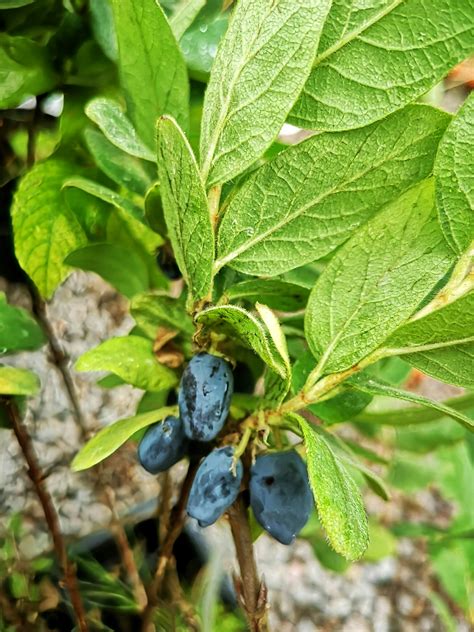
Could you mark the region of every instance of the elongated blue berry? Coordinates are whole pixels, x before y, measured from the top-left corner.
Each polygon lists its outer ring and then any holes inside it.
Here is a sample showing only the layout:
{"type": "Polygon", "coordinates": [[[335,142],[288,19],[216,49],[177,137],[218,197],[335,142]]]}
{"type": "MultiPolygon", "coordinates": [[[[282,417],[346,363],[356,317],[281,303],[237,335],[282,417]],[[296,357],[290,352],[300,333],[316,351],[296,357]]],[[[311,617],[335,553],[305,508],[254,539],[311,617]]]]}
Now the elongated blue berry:
{"type": "Polygon", "coordinates": [[[188,440],[184,432],[183,424],[179,418],[171,416],[161,422],[150,426],[141,441],[138,448],[138,457],[141,464],[147,471],[153,474],[165,471],[184,457],[188,444],[188,440]]]}
{"type": "Polygon", "coordinates": [[[188,515],[198,520],[201,527],[205,527],[214,523],[232,504],[237,498],[243,474],[243,467],[241,461],[237,461],[235,475],[232,470],[234,447],[227,446],[213,451],[205,458],[199,467],[191,488],[187,506],[188,515]]]}
{"type": "Polygon", "coordinates": [[[264,529],[280,542],[284,544],[290,544],[306,523],[308,519],[313,506],[313,499],[309,484],[305,463],[297,453],[293,451],[270,453],[258,457],[251,469],[250,486],[250,501],[252,509],[257,520],[264,529]]]}
{"type": "Polygon", "coordinates": [[[200,353],[192,358],[185,370],[182,377],[178,397],[178,401],[180,413],[186,435],[191,439],[202,441],[211,441],[220,432],[227,418],[231,399],[233,392],[233,376],[230,364],[223,359],[207,353],[200,353]]]}

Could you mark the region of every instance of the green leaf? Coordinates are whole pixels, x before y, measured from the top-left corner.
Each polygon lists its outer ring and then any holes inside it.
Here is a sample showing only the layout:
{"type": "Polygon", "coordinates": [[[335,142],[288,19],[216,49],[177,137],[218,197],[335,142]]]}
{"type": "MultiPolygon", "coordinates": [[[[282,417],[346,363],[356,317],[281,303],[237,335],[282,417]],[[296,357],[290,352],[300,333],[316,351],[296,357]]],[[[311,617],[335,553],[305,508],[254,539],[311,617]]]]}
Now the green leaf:
{"type": "Polygon", "coordinates": [[[99,168],[112,180],[119,185],[124,187],[144,197],[148,189],[156,178],[155,171],[151,165],[139,159],[124,152],[108,141],[103,134],[96,130],[92,129],[86,129],[84,133],[87,146],[95,161],[99,168]]]}
{"type": "Polygon", "coordinates": [[[439,348],[443,348],[466,343],[474,342],[474,292],[471,292],[443,308],[434,311],[423,317],[409,322],[398,329],[384,342],[384,349],[380,351],[385,355],[401,355],[421,351],[428,351],[439,348]]]}
{"type": "Polygon", "coordinates": [[[63,262],[67,254],[85,244],[86,238],[76,218],[67,205],[62,194],[63,183],[78,170],[73,165],[57,160],[48,160],[33,167],[21,180],[11,209],[15,244],[15,252],[21,266],[33,281],[44,298],[50,298],[59,284],[65,279],[69,271],[63,262]]]}
{"type": "Polygon", "coordinates": [[[190,146],[185,136],[174,120],[168,117],[162,117],[158,124],[158,167],[162,200],[165,218],[177,263],[189,288],[190,293],[195,301],[208,297],[212,286],[212,269],[214,258],[214,234],[206,196],[197,165],[190,146]]]}
{"type": "Polygon", "coordinates": [[[31,40],[24,37],[13,37],[4,33],[0,33],[0,109],[16,108],[28,97],[34,96],[48,91],[56,84],[57,79],[50,62],[47,50],[31,40]]]}
{"type": "Polygon", "coordinates": [[[474,5],[470,2],[460,2],[453,4],[452,0],[383,0],[360,3],[353,0],[335,0],[323,33],[313,70],[288,120],[296,125],[318,130],[341,130],[361,127],[380,119],[414,101],[436,84],[459,62],[469,56],[473,48],[474,5]]]}
{"type": "Polygon", "coordinates": [[[125,296],[130,298],[149,289],[149,279],[147,266],[139,254],[118,244],[104,243],[94,243],[74,251],[67,256],[65,261],[68,265],[85,270],[94,272],[99,275],[125,296]]]}
{"type": "Polygon", "coordinates": [[[23,369],[0,365],[0,395],[33,395],[40,389],[40,382],[37,376],[31,372],[23,369]]]}
{"type": "Polygon", "coordinates": [[[155,155],[149,148],[145,146],[138,136],[131,122],[123,111],[118,103],[112,99],[99,97],[89,102],[85,110],[86,114],[99,128],[110,142],[117,147],[127,153],[134,156],[148,161],[155,162],[155,155]]]}
{"type": "Polygon", "coordinates": [[[0,10],[7,9],[17,8],[28,5],[28,4],[32,4],[35,0],[0,0],[0,10]]]}
{"type": "Polygon", "coordinates": [[[368,545],[368,522],[360,492],[356,484],[339,458],[331,449],[329,445],[317,428],[298,415],[290,414],[289,417],[300,426],[303,436],[307,453],[307,464],[310,483],[316,503],[319,517],[334,550],[349,560],[359,559],[364,553],[368,545]]]}
{"type": "Polygon", "coordinates": [[[25,350],[33,350],[42,346],[45,342],[45,337],[40,327],[37,323],[29,314],[26,310],[12,306],[7,303],[5,294],[0,291],[0,355],[25,350]]]}
{"type": "Polygon", "coordinates": [[[207,83],[210,71],[212,67],[220,40],[226,31],[228,26],[228,12],[221,13],[222,2],[208,2],[206,6],[200,13],[192,25],[182,37],[180,43],[191,77],[207,83]]]}
{"type": "Polygon", "coordinates": [[[308,289],[300,285],[277,279],[251,279],[234,285],[228,288],[225,293],[226,298],[230,301],[234,301],[239,299],[244,300],[253,304],[258,301],[263,303],[272,309],[284,311],[294,311],[302,309],[305,307],[309,294],[308,289]]]}
{"type": "MultiPolygon", "coordinates": [[[[396,449],[404,451],[409,451],[417,453],[427,453],[449,445],[466,439],[467,431],[459,424],[451,424],[446,416],[433,421],[418,425],[398,428],[396,436],[396,449]]],[[[469,410],[469,416],[473,417],[474,411],[474,407],[469,410]]],[[[400,413],[403,415],[403,408],[400,413]]]]}
{"type": "Polygon", "coordinates": [[[225,182],[241,173],[259,158],[271,144],[279,132],[289,111],[296,100],[309,74],[324,21],[330,6],[330,0],[258,0],[240,0],[234,9],[228,30],[220,44],[212,70],[205,98],[201,136],[201,157],[203,176],[210,186],[225,182]]]}
{"type": "Polygon", "coordinates": [[[460,254],[468,249],[474,238],[474,180],[472,174],[472,156],[474,152],[474,93],[467,100],[447,130],[440,144],[435,165],[436,187],[438,209],[443,230],[448,241],[455,251],[460,254]]]}
{"type": "Polygon", "coordinates": [[[305,321],[306,336],[312,352],[319,361],[319,373],[342,371],[355,365],[382,344],[387,337],[411,316],[423,299],[452,266],[452,252],[444,239],[438,223],[434,205],[433,183],[427,180],[406,193],[362,227],[334,256],[317,282],[309,298],[305,321]]]}
{"type": "Polygon", "coordinates": [[[446,383],[470,389],[474,389],[474,344],[470,343],[424,352],[424,351],[403,356],[407,362],[424,373],[446,383]]]}
{"type": "Polygon", "coordinates": [[[251,313],[237,306],[227,305],[218,307],[212,307],[200,312],[196,318],[197,322],[207,327],[227,334],[232,337],[236,337],[246,346],[253,350],[271,370],[278,374],[283,379],[287,379],[287,369],[284,361],[271,339],[269,340],[267,331],[263,323],[251,313]]]}
{"type": "Polygon", "coordinates": [[[137,336],[131,336],[118,337],[107,340],[96,347],[83,354],[74,365],[77,371],[109,371],[120,377],[126,382],[138,388],[151,391],[163,390],[176,384],[177,378],[173,371],[158,362],[155,358],[153,352],[153,345],[151,341],[137,336]]]}
{"type": "Polygon", "coordinates": [[[136,220],[144,224],[146,224],[142,210],[128,199],[116,192],[100,184],[88,179],[80,177],[72,177],[65,181],[63,187],[75,187],[108,203],[119,209],[123,210],[136,220]]]}
{"type": "Polygon", "coordinates": [[[182,333],[188,336],[192,336],[194,329],[192,321],[190,317],[186,312],[183,305],[173,298],[167,295],[156,292],[147,292],[134,297],[130,305],[130,312],[140,330],[144,332],[150,339],[155,340],[158,326],[164,326],[182,333]]]}
{"type": "Polygon", "coordinates": [[[177,410],[176,407],[168,407],[153,411],[117,421],[99,431],[80,451],[75,457],[71,466],[73,471],[80,471],[91,467],[102,461],[113,453],[129,439],[134,434],[143,428],[166,418],[167,416],[176,414],[177,410]]]}
{"type": "Polygon", "coordinates": [[[438,143],[451,117],[428,106],[414,105],[370,127],[349,132],[317,135],[289,148],[261,168],[245,182],[230,203],[222,220],[218,237],[218,269],[226,263],[245,274],[273,276],[327,255],[348,239],[355,229],[376,214],[383,205],[395,199],[410,187],[431,174],[438,143]]]}
{"type": "Polygon", "coordinates": [[[180,39],[188,28],[189,28],[200,11],[206,5],[206,0],[180,0],[174,11],[170,21],[170,25],[177,41],[180,39]]]}
{"type": "MultiPolygon", "coordinates": [[[[428,423],[434,420],[438,420],[446,415],[443,411],[418,407],[407,407],[391,409],[386,408],[374,410],[366,410],[357,416],[357,421],[382,425],[403,426],[428,423]]],[[[452,409],[461,411],[465,410],[469,410],[474,407],[474,394],[469,394],[464,396],[448,399],[441,403],[452,409]]]]}
{"type": "Polygon", "coordinates": [[[122,87],[125,93],[128,114],[143,141],[152,149],[155,145],[155,121],[163,114],[173,115],[183,128],[187,127],[189,115],[189,89],[186,66],[177,42],[161,8],[156,0],[142,0],[138,3],[134,0],[112,0],[119,50],[119,69],[122,87]]]}
{"type": "Polygon", "coordinates": [[[425,397],[409,391],[405,391],[394,387],[384,382],[378,381],[365,375],[360,374],[351,378],[346,382],[347,386],[374,396],[384,396],[393,398],[418,404],[425,407],[433,409],[459,422],[469,430],[474,433],[474,421],[467,416],[443,403],[432,400],[425,397]]]}
{"type": "Polygon", "coordinates": [[[93,33],[96,40],[104,53],[111,61],[116,62],[118,59],[118,44],[114,25],[112,8],[110,0],[89,0],[90,22],[93,33]]]}

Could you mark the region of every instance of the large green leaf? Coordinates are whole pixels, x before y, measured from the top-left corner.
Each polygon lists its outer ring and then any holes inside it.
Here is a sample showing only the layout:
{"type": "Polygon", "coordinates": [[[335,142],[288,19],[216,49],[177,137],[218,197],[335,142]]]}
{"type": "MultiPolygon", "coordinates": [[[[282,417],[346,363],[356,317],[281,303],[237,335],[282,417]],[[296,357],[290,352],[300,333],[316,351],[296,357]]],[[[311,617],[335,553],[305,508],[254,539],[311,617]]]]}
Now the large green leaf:
{"type": "Polygon", "coordinates": [[[31,372],[24,369],[0,365],[0,395],[33,395],[40,389],[40,382],[37,376],[31,372]]]}
{"type": "Polygon", "coordinates": [[[242,172],[260,157],[277,135],[289,111],[296,100],[309,74],[316,50],[321,30],[330,5],[330,0],[240,0],[235,7],[228,30],[221,43],[212,69],[204,104],[201,138],[201,159],[203,175],[210,186],[227,181],[242,172]]]}
{"type": "Polygon", "coordinates": [[[137,294],[146,291],[150,286],[147,265],[138,253],[119,244],[103,243],[93,243],[74,251],[67,256],[65,262],[70,266],[94,272],[108,282],[126,297],[131,298],[137,294]]]}
{"type": "Polygon", "coordinates": [[[170,415],[176,414],[176,407],[167,407],[137,415],[129,418],[119,420],[99,431],[80,451],[75,457],[71,466],[74,471],[80,471],[91,467],[102,461],[113,453],[131,437],[137,432],[143,428],[159,421],[170,415]]]}
{"type": "Polygon", "coordinates": [[[46,50],[31,40],[24,37],[12,37],[3,32],[0,36],[0,108],[4,109],[17,107],[26,98],[46,92],[55,86],[57,78],[51,64],[46,50]]]}
{"type": "Polygon", "coordinates": [[[412,392],[396,388],[389,384],[375,379],[363,374],[360,374],[351,378],[347,383],[349,387],[369,394],[375,396],[384,396],[393,398],[418,404],[425,407],[430,408],[452,418],[460,423],[473,433],[474,431],[474,421],[461,412],[450,407],[441,402],[438,402],[412,392]]]}
{"type": "Polygon", "coordinates": [[[474,389],[474,343],[470,343],[427,351],[418,352],[403,356],[404,360],[421,371],[441,381],[454,385],[470,389],[474,389]]]}
{"type": "Polygon", "coordinates": [[[211,307],[199,313],[196,320],[205,326],[237,338],[256,353],[268,367],[284,379],[288,378],[286,363],[273,343],[263,322],[251,313],[237,306],[231,305],[225,306],[211,307]]]}
{"type": "Polygon", "coordinates": [[[131,122],[118,103],[112,99],[99,97],[94,99],[89,102],[85,110],[87,115],[100,129],[108,140],[114,145],[125,152],[131,155],[148,161],[155,162],[155,155],[152,150],[145,146],[138,136],[131,122]]]}
{"type": "Polygon", "coordinates": [[[154,292],[147,292],[136,296],[131,300],[130,310],[131,314],[141,331],[154,340],[159,326],[164,326],[192,337],[194,330],[192,320],[186,312],[183,305],[173,298],[167,295],[154,292]]]}
{"type": "Polygon", "coordinates": [[[443,308],[437,310],[423,317],[407,323],[395,331],[384,343],[384,350],[388,350],[386,355],[399,355],[421,351],[428,351],[439,348],[443,348],[470,342],[474,342],[474,292],[471,292],[443,308]]]}
{"type": "Polygon", "coordinates": [[[62,194],[62,185],[78,170],[73,165],[57,160],[50,160],[36,165],[22,178],[11,209],[15,244],[15,252],[21,266],[30,277],[45,298],[50,298],[59,284],[65,279],[69,270],[63,262],[67,254],[86,243],[86,238],[78,221],[67,205],[62,194]]]}
{"type": "Polygon", "coordinates": [[[155,170],[152,165],[126,153],[113,144],[100,132],[94,129],[87,129],[85,132],[85,137],[88,148],[94,158],[97,165],[108,177],[116,183],[144,197],[146,192],[156,178],[155,170]]]}
{"type": "Polygon", "coordinates": [[[396,198],[407,189],[432,173],[437,145],[450,119],[447,115],[427,106],[414,105],[366,128],[344,133],[321,134],[287,149],[249,178],[231,201],[219,228],[217,268],[227,264],[240,271],[255,275],[261,274],[272,276],[325,256],[346,240],[356,228],[368,220],[386,203],[396,198]]]}
{"type": "Polygon", "coordinates": [[[175,117],[183,127],[187,127],[189,115],[189,90],[186,66],[177,42],[161,8],[156,0],[112,0],[119,50],[119,68],[122,86],[126,97],[128,114],[143,141],[152,149],[155,145],[155,121],[163,114],[169,114],[175,117]]]}
{"type": "Polygon", "coordinates": [[[0,355],[19,351],[36,349],[45,343],[45,337],[41,329],[34,319],[25,310],[8,304],[4,293],[0,291],[0,355]]]}
{"type": "Polygon", "coordinates": [[[159,391],[170,387],[177,383],[177,378],[174,372],[158,362],[155,358],[153,352],[153,345],[150,340],[136,336],[131,336],[118,337],[107,340],[96,347],[83,354],[74,365],[77,371],[108,371],[118,376],[128,383],[138,388],[150,391],[159,391]]]}
{"type": "Polygon", "coordinates": [[[474,94],[469,97],[464,105],[450,125],[440,144],[435,166],[437,203],[443,230],[447,239],[456,252],[462,254],[471,244],[474,240],[474,181],[473,168],[474,142],[474,94]]]}
{"type": "Polygon", "coordinates": [[[342,247],[330,262],[318,280],[309,298],[305,321],[305,331],[311,350],[319,362],[319,374],[344,370],[353,366],[381,345],[388,336],[409,318],[421,302],[452,266],[454,254],[445,241],[437,220],[432,180],[428,180],[408,191],[366,224],[342,247]]]}
{"type": "Polygon", "coordinates": [[[197,165],[190,146],[185,136],[174,120],[168,117],[161,117],[158,126],[158,168],[164,214],[176,261],[195,301],[209,296],[212,285],[212,272],[214,257],[214,234],[206,196],[197,165]]]}
{"type": "Polygon", "coordinates": [[[474,388],[474,291],[454,302],[423,317],[408,323],[397,330],[385,341],[380,353],[384,355],[401,355],[405,361],[426,373],[442,381],[467,388],[474,388]]]}
{"type": "Polygon", "coordinates": [[[356,0],[335,0],[325,27],[313,69],[301,95],[290,116],[290,121],[300,126],[320,130],[341,130],[362,127],[391,113],[418,98],[444,77],[454,65],[470,55],[473,49],[474,33],[474,4],[469,0],[371,0],[362,3],[356,0]]]}
{"type": "Polygon", "coordinates": [[[368,545],[368,525],[361,494],[356,484],[339,458],[331,449],[328,443],[317,427],[312,425],[306,419],[291,413],[289,417],[300,426],[307,452],[307,464],[310,483],[316,503],[319,517],[331,544],[335,550],[349,560],[356,560],[362,556],[368,545]]]}

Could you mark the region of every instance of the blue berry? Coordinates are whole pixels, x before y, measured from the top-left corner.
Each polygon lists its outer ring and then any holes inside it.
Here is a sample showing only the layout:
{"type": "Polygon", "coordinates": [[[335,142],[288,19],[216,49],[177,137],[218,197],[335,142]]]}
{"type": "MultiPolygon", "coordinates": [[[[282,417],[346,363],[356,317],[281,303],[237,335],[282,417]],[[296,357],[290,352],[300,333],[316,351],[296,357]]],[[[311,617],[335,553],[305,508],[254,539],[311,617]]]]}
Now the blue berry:
{"type": "Polygon", "coordinates": [[[257,520],[264,529],[280,542],[284,544],[290,544],[307,522],[313,506],[313,499],[309,484],[305,463],[297,453],[293,451],[270,453],[258,457],[251,469],[250,486],[250,501],[252,509],[257,520]]]}
{"type": "Polygon", "coordinates": [[[183,458],[187,449],[188,441],[185,435],[183,425],[180,419],[176,417],[171,416],[166,418],[163,422],[157,423],[150,426],[140,442],[138,449],[138,457],[141,464],[148,472],[154,474],[168,470],[173,465],[183,458]]]}
{"type": "Polygon", "coordinates": [[[243,467],[241,461],[237,461],[235,475],[232,471],[234,448],[227,446],[213,451],[204,459],[198,469],[190,491],[187,507],[188,515],[198,520],[200,526],[205,527],[214,523],[232,504],[237,499],[243,474],[243,467]]]}
{"type": "Polygon", "coordinates": [[[186,435],[191,439],[201,441],[210,441],[215,438],[222,428],[228,415],[230,403],[233,392],[233,376],[230,364],[223,359],[207,353],[200,353],[191,359],[182,376],[178,397],[178,401],[180,413],[186,435]]]}

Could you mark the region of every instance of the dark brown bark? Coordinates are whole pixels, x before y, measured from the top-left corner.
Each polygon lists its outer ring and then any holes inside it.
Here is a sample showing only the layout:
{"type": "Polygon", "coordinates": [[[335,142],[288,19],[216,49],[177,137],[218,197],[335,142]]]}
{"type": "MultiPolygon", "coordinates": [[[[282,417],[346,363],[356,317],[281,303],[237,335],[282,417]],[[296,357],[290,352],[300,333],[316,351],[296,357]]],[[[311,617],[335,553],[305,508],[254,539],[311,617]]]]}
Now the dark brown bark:
{"type": "Polygon", "coordinates": [[[88,632],[88,626],[86,620],[86,616],[79,590],[74,563],[69,560],[65,543],[60,527],[59,519],[52,499],[45,485],[43,473],[39,465],[30,436],[23,422],[16,402],[11,398],[6,398],[5,402],[12,428],[19,444],[28,467],[28,475],[32,483],[43,510],[48,529],[52,538],[55,552],[64,577],[64,582],[67,589],[79,628],[83,632],[88,632]]]}

